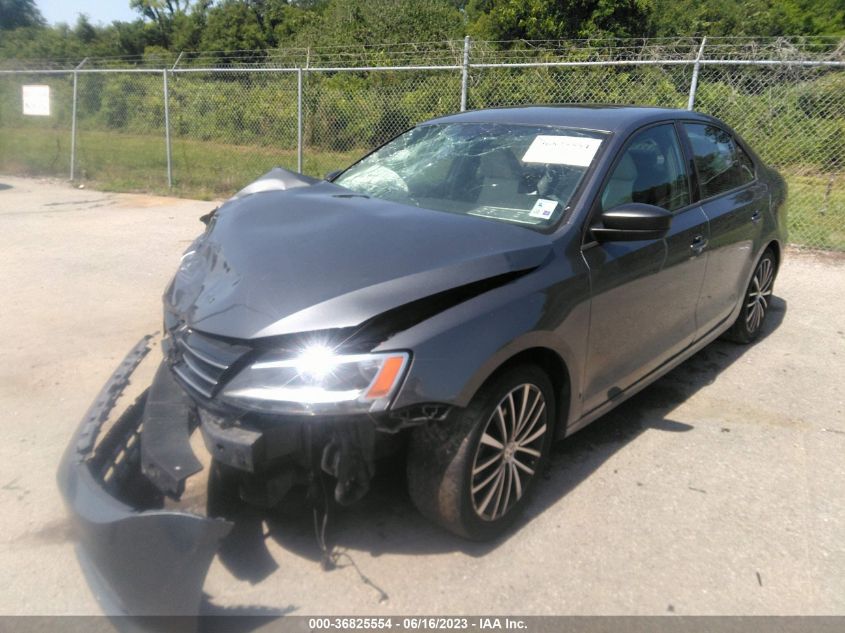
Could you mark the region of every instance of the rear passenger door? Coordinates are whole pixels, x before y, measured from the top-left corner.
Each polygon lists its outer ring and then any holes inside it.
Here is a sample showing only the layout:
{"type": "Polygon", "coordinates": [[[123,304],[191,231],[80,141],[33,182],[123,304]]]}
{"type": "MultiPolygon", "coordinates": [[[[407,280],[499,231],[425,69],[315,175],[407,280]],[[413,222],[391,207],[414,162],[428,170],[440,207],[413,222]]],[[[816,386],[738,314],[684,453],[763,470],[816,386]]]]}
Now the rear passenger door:
{"type": "Polygon", "coordinates": [[[761,232],[763,215],[767,212],[769,197],[767,186],[756,178],[756,168],[751,158],[729,132],[715,125],[696,122],[684,122],[683,126],[694,160],[701,200],[701,205],[709,221],[710,233],[707,255],[707,268],[697,310],[699,337],[706,334],[730,316],[744,291],[754,260],[754,244],[761,232]]]}

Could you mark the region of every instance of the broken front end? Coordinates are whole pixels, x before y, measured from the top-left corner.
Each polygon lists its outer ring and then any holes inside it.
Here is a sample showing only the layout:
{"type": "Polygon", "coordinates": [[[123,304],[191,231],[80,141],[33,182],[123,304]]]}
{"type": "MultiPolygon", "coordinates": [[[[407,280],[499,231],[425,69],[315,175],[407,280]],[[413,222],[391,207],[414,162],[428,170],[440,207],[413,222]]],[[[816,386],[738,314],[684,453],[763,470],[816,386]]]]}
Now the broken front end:
{"type": "Polygon", "coordinates": [[[229,508],[233,500],[271,508],[294,489],[305,489],[314,510],[327,508],[327,496],[344,505],[360,499],[368,490],[378,457],[400,450],[408,427],[446,419],[451,409],[464,407],[511,341],[538,321],[543,299],[513,311],[511,302],[524,291],[515,285],[550,257],[548,237],[510,226],[410,208],[393,209],[389,203],[353,195],[341,187],[275,169],[205,218],[206,231],[191,245],[164,297],[163,358],[148,389],[115,421],[110,414],[151,345],[148,337],[139,343],[118,368],[86,415],[62,461],[58,482],[80,534],[79,557],[106,612],[137,615],[197,613],[202,597],[202,586],[213,557],[234,526],[229,508]],[[207,494],[194,495],[200,470],[209,474],[207,494]],[[372,255],[387,244],[394,256],[390,267],[372,255]],[[500,310],[495,332],[486,326],[492,308],[500,310]]]}
{"type": "Polygon", "coordinates": [[[115,404],[129,383],[130,377],[149,350],[149,337],[145,337],[134,347],[111,377],[83,419],[63,457],[58,474],[58,482],[78,536],[77,554],[84,573],[104,612],[110,615],[194,615],[198,612],[205,576],[219,544],[232,528],[228,521],[165,509],[165,495],[141,473],[142,431],[149,411],[154,410],[155,391],[145,392],[104,430],[115,404]]]}
{"type": "MultiPolygon", "coordinates": [[[[59,485],[79,537],[77,552],[84,574],[106,614],[147,615],[197,615],[200,611],[203,583],[213,557],[234,525],[228,512],[234,500],[271,508],[298,484],[319,492],[325,485],[314,485],[324,474],[333,478],[335,500],[344,505],[364,496],[374,471],[374,458],[397,447],[395,431],[411,421],[385,418],[383,426],[377,423],[378,416],[364,415],[338,418],[246,412],[212,400],[218,385],[210,383],[214,370],[221,376],[238,365],[238,354],[247,354],[246,349],[178,328],[163,340],[164,357],[149,388],[116,419],[110,415],[135,370],[150,349],[149,336],[140,341],[116,370],[84,418],[64,456],[59,471],[59,485]],[[191,435],[198,430],[213,462],[207,498],[191,512],[172,509],[185,493],[188,479],[202,470],[209,456],[197,456],[191,446],[191,435]]],[[[372,391],[378,388],[382,369],[364,374],[372,391]]],[[[311,497],[311,502],[323,507],[326,499],[311,497]]]]}

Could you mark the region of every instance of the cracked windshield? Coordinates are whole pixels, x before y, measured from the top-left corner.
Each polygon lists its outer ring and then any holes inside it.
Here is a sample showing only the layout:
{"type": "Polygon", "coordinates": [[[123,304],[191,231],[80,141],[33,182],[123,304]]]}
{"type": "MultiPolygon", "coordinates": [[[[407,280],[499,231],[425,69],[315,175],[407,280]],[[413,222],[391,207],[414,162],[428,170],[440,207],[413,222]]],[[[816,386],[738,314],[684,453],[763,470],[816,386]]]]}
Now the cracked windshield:
{"type": "Polygon", "coordinates": [[[542,126],[483,123],[426,124],[410,130],[354,165],[334,180],[335,184],[372,197],[441,211],[471,215],[544,228],[555,223],[568,208],[580,182],[592,162],[606,134],[601,132],[542,126]]]}

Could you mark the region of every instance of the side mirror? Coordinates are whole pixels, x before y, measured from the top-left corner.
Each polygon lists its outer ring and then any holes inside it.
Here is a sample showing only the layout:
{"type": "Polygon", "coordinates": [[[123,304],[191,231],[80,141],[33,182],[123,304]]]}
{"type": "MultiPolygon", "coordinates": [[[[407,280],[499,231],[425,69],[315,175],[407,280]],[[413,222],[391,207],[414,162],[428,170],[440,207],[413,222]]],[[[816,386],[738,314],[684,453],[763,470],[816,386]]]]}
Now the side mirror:
{"type": "Polygon", "coordinates": [[[339,169],[338,170],[334,170],[326,174],[324,180],[331,182],[332,181],[344,171],[345,170],[339,169]]]}
{"type": "Polygon", "coordinates": [[[667,210],[657,206],[639,203],[625,203],[602,213],[599,224],[590,228],[595,240],[599,242],[647,240],[658,239],[664,237],[670,228],[673,214],[667,210]]]}

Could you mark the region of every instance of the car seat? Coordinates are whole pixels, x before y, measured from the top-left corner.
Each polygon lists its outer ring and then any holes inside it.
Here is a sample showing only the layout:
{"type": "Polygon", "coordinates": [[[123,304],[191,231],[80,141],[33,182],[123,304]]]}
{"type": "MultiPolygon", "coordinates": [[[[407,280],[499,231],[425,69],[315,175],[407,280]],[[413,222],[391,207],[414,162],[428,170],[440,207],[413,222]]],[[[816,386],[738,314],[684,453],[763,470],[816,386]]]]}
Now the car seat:
{"type": "Polygon", "coordinates": [[[638,177],[638,171],[635,163],[629,153],[625,153],[613,172],[609,181],[602,194],[601,202],[603,210],[608,210],[616,206],[633,201],[634,184],[638,177]]]}
{"type": "Polygon", "coordinates": [[[669,203],[670,186],[668,181],[667,164],[666,158],[657,147],[643,149],[630,149],[629,153],[636,167],[637,173],[632,194],[632,201],[635,202],[660,206],[665,206],[669,203]]]}
{"type": "Polygon", "coordinates": [[[483,205],[517,208],[524,206],[520,201],[522,197],[519,193],[522,171],[519,162],[509,148],[504,147],[495,149],[480,156],[478,171],[481,181],[477,203],[483,205]]]}

